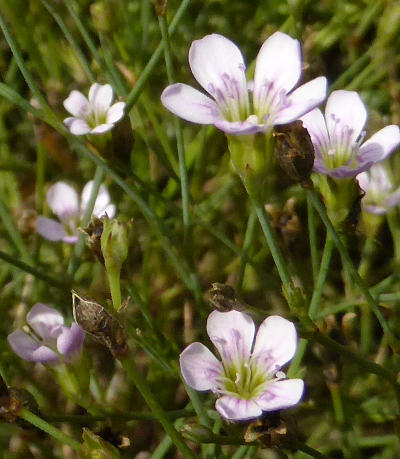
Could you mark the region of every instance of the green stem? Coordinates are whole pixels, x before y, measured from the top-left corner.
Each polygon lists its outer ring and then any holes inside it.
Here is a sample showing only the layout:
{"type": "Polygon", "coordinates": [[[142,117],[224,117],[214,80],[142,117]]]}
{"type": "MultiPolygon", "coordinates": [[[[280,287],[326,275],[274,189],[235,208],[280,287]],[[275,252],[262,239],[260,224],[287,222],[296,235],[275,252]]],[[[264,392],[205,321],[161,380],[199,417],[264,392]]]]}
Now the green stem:
{"type": "Polygon", "coordinates": [[[370,293],[363,280],[359,275],[346,248],[341,241],[333,226],[321,201],[314,190],[307,190],[307,194],[310,196],[310,200],[320,216],[336,246],[343,260],[345,267],[349,272],[355,283],[365,297],[368,303],[378,320],[383,329],[393,343],[394,337],[388,325],[381,312],[377,303],[370,293]]]}
{"type": "MultiPolygon", "coordinates": [[[[89,200],[86,207],[80,224],[82,228],[87,227],[90,221],[100,187],[104,178],[105,173],[104,169],[100,165],[96,169],[90,196],[89,200]]],[[[80,232],[78,241],[75,247],[74,253],[70,261],[67,271],[68,276],[73,279],[73,277],[79,265],[79,264],[85,245],[86,234],[80,232]]]]}
{"type": "Polygon", "coordinates": [[[316,229],[315,218],[315,213],[310,199],[307,195],[307,217],[309,237],[310,249],[311,259],[313,278],[314,284],[316,283],[318,272],[318,249],[316,229]]]}
{"type": "Polygon", "coordinates": [[[200,398],[199,394],[193,389],[189,386],[183,381],[184,386],[187,393],[189,397],[193,407],[199,419],[201,424],[211,429],[211,423],[204,405],[204,403],[200,398]]]}
{"type": "Polygon", "coordinates": [[[128,376],[134,384],[152,411],[154,415],[161,424],[168,435],[185,458],[190,459],[195,459],[195,457],[184,441],[182,437],[178,432],[150,390],[147,384],[137,370],[133,359],[130,358],[120,361],[128,376]]]}
{"type": "Polygon", "coordinates": [[[323,288],[325,284],[327,276],[329,270],[329,266],[334,246],[334,242],[328,233],[326,239],[324,250],[321,261],[320,269],[316,283],[313,293],[310,305],[308,314],[310,318],[313,322],[318,314],[318,308],[323,288]]]}
{"type": "Polygon", "coordinates": [[[253,241],[254,237],[257,218],[257,215],[254,208],[252,208],[248,219],[244,240],[243,245],[241,252],[241,257],[238,277],[236,285],[237,290],[240,292],[242,288],[246,267],[248,260],[248,253],[253,241]]]}
{"type": "Polygon", "coordinates": [[[111,295],[112,303],[114,311],[117,312],[120,310],[122,301],[121,299],[120,276],[120,270],[107,269],[107,277],[109,282],[109,286],[111,295]]]}
{"type": "Polygon", "coordinates": [[[324,455],[326,454],[321,453],[313,448],[301,442],[297,441],[295,441],[293,447],[300,451],[301,451],[307,454],[312,457],[313,457],[317,459],[329,459],[329,456],[324,455]]]}
{"type": "MultiPolygon", "coordinates": [[[[143,88],[150,76],[153,71],[157,65],[162,55],[162,53],[164,44],[162,40],[161,42],[153,53],[150,59],[145,67],[141,73],[133,88],[126,98],[126,114],[131,109],[138,99],[143,88]]],[[[190,0],[183,0],[178,9],[168,29],[169,36],[172,36],[176,29],[180,21],[188,6],[189,6],[190,0]]]]}
{"type": "MultiPolygon", "coordinates": [[[[179,165],[181,185],[183,220],[184,233],[186,244],[186,248],[189,249],[187,242],[191,235],[191,226],[189,206],[190,206],[188,178],[185,155],[182,126],[178,118],[174,116],[174,121],[177,143],[177,149],[179,161],[179,165]]],[[[169,36],[167,23],[165,17],[159,17],[159,24],[162,36],[167,74],[169,84],[174,84],[174,76],[171,45],[169,36]]]]}
{"type": "Polygon", "coordinates": [[[46,282],[50,285],[63,290],[67,289],[68,290],[70,289],[70,285],[68,281],[66,281],[52,277],[46,273],[39,270],[34,267],[27,264],[9,255],[2,251],[0,251],[0,258],[10,264],[26,272],[31,274],[37,278],[42,280],[46,282]]]}
{"type": "Polygon", "coordinates": [[[81,443],[77,442],[67,435],[60,430],[56,428],[31,412],[25,408],[22,408],[19,414],[19,418],[23,419],[39,429],[45,432],[59,441],[67,445],[76,451],[80,451],[81,447],[81,443]]]}
{"type": "Polygon", "coordinates": [[[255,210],[263,232],[276,266],[284,288],[284,292],[288,293],[287,300],[290,308],[292,308],[292,295],[296,290],[284,259],[275,237],[274,233],[263,205],[252,199],[255,210]]]}
{"type": "Polygon", "coordinates": [[[296,376],[307,348],[308,342],[308,340],[304,338],[300,338],[295,356],[291,363],[287,372],[288,378],[292,378],[296,376]]]}

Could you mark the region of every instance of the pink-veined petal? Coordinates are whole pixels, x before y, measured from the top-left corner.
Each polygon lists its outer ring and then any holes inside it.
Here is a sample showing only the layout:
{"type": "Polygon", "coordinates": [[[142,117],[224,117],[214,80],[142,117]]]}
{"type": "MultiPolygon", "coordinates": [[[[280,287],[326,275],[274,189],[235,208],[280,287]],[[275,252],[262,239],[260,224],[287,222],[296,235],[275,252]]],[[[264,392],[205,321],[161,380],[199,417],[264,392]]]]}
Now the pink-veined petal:
{"type": "Polygon", "coordinates": [[[301,121],[303,122],[303,127],[307,129],[310,135],[313,144],[315,148],[320,152],[328,149],[329,143],[329,138],[324,116],[320,110],[316,108],[310,111],[301,117],[301,121]]]}
{"type": "Polygon", "coordinates": [[[168,86],[161,95],[161,101],[164,107],[176,115],[190,122],[201,124],[213,124],[215,120],[220,118],[218,109],[216,103],[211,99],[199,91],[185,84],[178,83],[168,86]]]}
{"type": "MultiPolygon", "coordinates": [[[[110,196],[106,187],[103,183],[99,189],[93,210],[93,214],[98,217],[104,214],[105,210],[110,203],[110,196]]],[[[81,213],[84,213],[89,202],[93,186],[93,181],[91,180],[85,185],[82,191],[81,198],[81,213]]]]}
{"type": "Polygon", "coordinates": [[[36,222],[36,230],[41,236],[50,241],[59,241],[64,239],[67,235],[66,231],[62,224],[54,220],[45,217],[39,216],[36,222]]]}
{"type": "Polygon", "coordinates": [[[67,99],[64,100],[63,104],[66,110],[74,116],[74,117],[81,118],[85,117],[89,110],[89,103],[86,97],[80,92],[76,90],[72,90],[67,99]]]}
{"type": "Polygon", "coordinates": [[[217,128],[223,131],[227,134],[236,135],[243,135],[254,134],[258,132],[265,132],[268,128],[268,126],[264,124],[254,123],[248,120],[244,121],[228,121],[223,119],[219,119],[214,122],[214,124],[217,128]]]}
{"type": "Polygon", "coordinates": [[[210,34],[199,40],[195,40],[192,44],[189,51],[189,62],[193,75],[202,87],[213,96],[215,95],[217,90],[219,90],[226,94],[231,90],[224,84],[224,79],[227,75],[230,81],[234,81],[237,85],[236,90],[242,95],[247,94],[247,86],[245,72],[245,66],[242,54],[237,46],[232,41],[221,35],[217,34],[210,34]]]}
{"type": "Polygon", "coordinates": [[[89,101],[95,112],[100,114],[102,113],[106,113],[110,106],[113,98],[113,90],[110,84],[101,85],[95,82],[91,87],[89,91],[89,96],[88,94],[89,101]]]}
{"type": "Polygon", "coordinates": [[[367,112],[365,106],[358,93],[354,91],[338,90],[332,92],[328,98],[325,110],[325,115],[328,132],[332,143],[337,143],[341,139],[343,127],[348,127],[351,131],[349,141],[350,144],[354,143],[360,135],[367,120],[367,112]]]}
{"type": "Polygon", "coordinates": [[[258,330],[255,341],[253,356],[264,359],[269,370],[275,371],[292,359],[296,351],[297,345],[297,333],[293,323],[279,316],[270,316],[263,321],[258,330]]]}
{"type": "Polygon", "coordinates": [[[225,395],[227,396],[223,396],[217,400],[215,405],[217,410],[225,419],[230,420],[236,421],[252,419],[261,416],[262,411],[255,401],[242,399],[233,396],[229,396],[225,395]]]}
{"type": "Polygon", "coordinates": [[[286,124],[294,121],[298,119],[308,112],[312,110],[323,102],[326,96],[327,85],[327,81],[325,77],[318,77],[301,86],[290,94],[288,95],[287,100],[288,105],[278,112],[273,119],[273,124],[286,124]]]}
{"type": "Polygon", "coordinates": [[[264,411],[273,411],[288,408],[297,404],[300,400],[303,394],[304,388],[304,382],[300,379],[287,379],[285,380],[281,380],[269,383],[265,392],[255,400],[258,406],[264,411]]]}
{"type": "Polygon", "coordinates": [[[50,340],[58,337],[62,330],[62,326],[64,323],[64,319],[60,312],[44,304],[36,303],[28,313],[27,316],[27,322],[36,333],[45,340],[50,340]]]}
{"type": "Polygon", "coordinates": [[[383,128],[368,139],[365,143],[361,145],[358,160],[363,164],[369,162],[378,162],[388,157],[400,144],[400,130],[398,126],[394,125],[390,125],[383,128]]]}
{"type": "Polygon", "coordinates": [[[79,216],[79,209],[78,196],[76,192],[72,187],[67,184],[63,182],[58,182],[50,187],[47,193],[47,201],[53,213],[57,215],[59,219],[63,222],[72,218],[79,216]]]}
{"type": "Polygon", "coordinates": [[[67,118],[65,119],[64,120],[64,124],[69,128],[70,132],[74,135],[85,135],[89,133],[90,132],[90,128],[88,124],[84,120],[77,118],[67,118]]]}
{"type": "Polygon", "coordinates": [[[254,80],[254,98],[255,102],[263,91],[266,84],[274,82],[274,88],[284,89],[287,93],[293,88],[300,79],[301,71],[301,50],[299,41],[290,37],[289,35],[279,32],[274,32],[264,43],[260,49],[256,61],[254,80]]]}
{"type": "Polygon", "coordinates": [[[188,346],[180,355],[180,366],[182,375],[186,383],[191,387],[199,391],[204,391],[214,389],[216,386],[216,379],[222,374],[222,365],[211,352],[209,349],[199,342],[195,342],[188,346]]]}
{"type": "Polygon", "coordinates": [[[20,357],[25,360],[33,362],[50,363],[55,363],[59,361],[59,358],[56,352],[47,347],[42,345],[20,330],[16,330],[7,337],[8,342],[13,351],[20,357]]]}
{"type": "Polygon", "coordinates": [[[98,135],[101,134],[105,133],[113,129],[114,125],[115,124],[104,123],[102,124],[101,124],[92,129],[91,128],[90,134],[98,135]]]}
{"type": "Polygon", "coordinates": [[[64,355],[68,359],[79,353],[81,351],[85,336],[85,332],[75,323],[70,327],[63,326],[62,331],[57,340],[57,348],[60,354],[64,355]]]}
{"type": "Polygon", "coordinates": [[[251,317],[244,313],[234,310],[226,312],[213,311],[209,316],[207,322],[207,332],[211,340],[218,350],[219,353],[224,361],[233,361],[238,359],[243,361],[249,358],[253,342],[255,330],[255,326],[251,317]]]}
{"type": "Polygon", "coordinates": [[[124,115],[125,103],[123,102],[118,102],[114,104],[108,109],[107,114],[106,120],[107,124],[111,124],[115,123],[120,120],[123,116],[124,115]]]}

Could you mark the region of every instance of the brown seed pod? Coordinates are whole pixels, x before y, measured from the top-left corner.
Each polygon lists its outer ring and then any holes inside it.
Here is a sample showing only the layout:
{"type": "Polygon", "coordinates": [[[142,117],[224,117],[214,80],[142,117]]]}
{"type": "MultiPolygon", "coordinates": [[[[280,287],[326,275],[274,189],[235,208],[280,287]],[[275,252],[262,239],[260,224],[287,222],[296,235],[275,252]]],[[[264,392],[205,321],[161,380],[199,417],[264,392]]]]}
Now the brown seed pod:
{"type": "Polygon", "coordinates": [[[291,178],[300,183],[303,188],[312,188],[312,183],[310,176],[313,167],[315,154],[313,145],[309,133],[303,126],[302,121],[298,120],[291,123],[274,127],[275,147],[275,151],[277,159],[281,167],[291,178]]]}
{"type": "Polygon", "coordinates": [[[78,228],[88,236],[86,239],[86,244],[91,252],[95,255],[100,262],[104,265],[104,258],[101,249],[101,236],[103,232],[103,218],[99,218],[93,215],[89,224],[86,228],[78,228]]]}
{"type": "Polygon", "coordinates": [[[128,358],[129,352],[125,332],[118,319],[113,316],[102,306],[96,302],[81,296],[72,290],[73,315],[76,322],[84,331],[90,334],[100,342],[110,349],[115,358],[120,359],[128,358]]]}
{"type": "Polygon", "coordinates": [[[243,304],[236,297],[235,291],[233,287],[229,285],[216,282],[211,285],[211,287],[206,294],[206,299],[211,306],[213,308],[221,312],[227,312],[233,310],[243,311],[245,308],[243,304]]]}

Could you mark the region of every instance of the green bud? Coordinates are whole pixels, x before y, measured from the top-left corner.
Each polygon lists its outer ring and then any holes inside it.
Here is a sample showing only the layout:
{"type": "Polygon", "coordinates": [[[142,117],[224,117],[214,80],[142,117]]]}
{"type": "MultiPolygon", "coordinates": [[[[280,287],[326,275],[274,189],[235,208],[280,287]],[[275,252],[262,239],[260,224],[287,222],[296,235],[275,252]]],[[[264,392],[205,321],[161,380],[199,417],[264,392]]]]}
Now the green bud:
{"type": "Polygon", "coordinates": [[[272,131],[265,133],[259,133],[251,135],[237,135],[239,136],[228,135],[228,145],[230,152],[233,165],[236,171],[239,175],[247,191],[251,197],[259,202],[263,202],[265,200],[267,177],[271,167],[273,147],[272,131]]]}
{"type": "Polygon", "coordinates": [[[210,429],[202,425],[196,424],[190,425],[185,425],[180,428],[183,437],[187,439],[196,443],[209,443],[213,442],[214,435],[210,429]]]}
{"type": "Polygon", "coordinates": [[[319,190],[323,197],[328,215],[336,229],[348,233],[353,231],[357,225],[361,207],[360,206],[363,193],[355,179],[351,178],[335,179],[327,175],[319,174],[317,176],[319,190]]]}
{"type": "Polygon", "coordinates": [[[131,222],[125,223],[120,223],[115,219],[110,219],[106,216],[103,221],[103,231],[101,237],[101,249],[104,259],[107,271],[110,269],[120,271],[123,263],[126,259],[128,255],[129,234],[132,224],[131,222]]]}
{"type": "Polygon", "coordinates": [[[118,449],[88,429],[83,427],[83,432],[82,436],[83,440],[83,444],[81,449],[78,454],[79,459],[116,459],[120,458],[120,455],[118,449]]]}

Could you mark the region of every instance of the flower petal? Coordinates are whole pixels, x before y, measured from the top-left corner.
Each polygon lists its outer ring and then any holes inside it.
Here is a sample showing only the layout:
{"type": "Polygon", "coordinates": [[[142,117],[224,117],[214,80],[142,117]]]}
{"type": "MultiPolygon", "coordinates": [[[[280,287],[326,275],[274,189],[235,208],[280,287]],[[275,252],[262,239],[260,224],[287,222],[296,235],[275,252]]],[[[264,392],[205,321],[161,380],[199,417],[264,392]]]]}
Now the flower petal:
{"type": "Polygon", "coordinates": [[[85,332],[74,322],[71,327],[62,326],[62,332],[59,336],[57,340],[57,348],[60,354],[64,355],[68,359],[79,353],[81,351],[83,343],[85,336],[85,332]]]}
{"type": "Polygon", "coordinates": [[[113,204],[111,204],[107,206],[101,214],[99,214],[99,217],[101,217],[105,215],[107,215],[110,219],[114,217],[116,212],[116,206],[113,204]]]}
{"type": "MultiPolygon", "coordinates": [[[[110,203],[110,196],[106,187],[103,183],[99,189],[93,210],[93,214],[98,217],[104,215],[105,210],[110,203]]],[[[89,202],[93,186],[93,181],[91,180],[85,185],[82,191],[81,198],[81,213],[84,213],[89,202]]]]}
{"type": "Polygon", "coordinates": [[[91,134],[97,135],[105,133],[113,129],[114,125],[115,124],[113,124],[104,123],[97,126],[90,131],[90,135],[91,134]]]}
{"type": "Polygon", "coordinates": [[[325,114],[326,122],[331,141],[335,145],[335,139],[341,140],[342,131],[344,127],[350,128],[351,132],[349,142],[351,144],[355,142],[361,133],[367,119],[367,112],[365,106],[357,92],[354,91],[338,90],[332,92],[328,98],[325,110],[325,114]]]}
{"type": "Polygon", "coordinates": [[[246,400],[231,396],[223,396],[217,400],[215,406],[217,410],[225,419],[238,421],[242,420],[246,420],[259,417],[262,413],[262,411],[258,405],[252,400],[246,400]]]}
{"type": "Polygon", "coordinates": [[[216,385],[216,380],[221,374],[223,370],[221,364],[211,352],[209,349],[199,342],[195,342],[188,346],[180,355],[180,366],[182,375],[186,383],[191,387],[199,391],[212,390],[216,385]]]}
{"type": "Polygon", "coordinates": [[[67,99],[64,100],[63,104],[66,110],[74,116],[74,117],[81,118],[85,117],[89,110],[89,103],[87,98],[80,92],[76,90],[72,90],[67,99]]]}
{"type": "Polygon", "coordinates": [[[326,126],[325,119],[320,109],[313,109],[301,117],[301,121],[303,122],[303,127],[306,128],[309,133],[316,152],[322,155],[322,151],[327,151],[329,144],[329,139],[328,132],[326,126]]]}
{"type": "Polygon", "coordinates": [[[251,317],[244,313],[234,310],[226,312],[213,311],[209,316],[207,322],[207,332],[211,340],[218,350],[223,360],[228,361],[232,361],[237,359],[244,360],[249,358],[253,342],[255,330],[255,326],[251,317]]]}
{"type": "Polygon", "coordinates": [[[63,237],[62,241],[65,243],[70,244],[75,244],[77,243],[79,238],[78,235],[68,235],[64,237],[63,237]]]}
{"type": "Polygon", "coordinates": [[[254,134],[258,132],[265,132],[269,127],[265,124],[254,123],[248,120],[244,121],[235,121],[233,122],[222,119],[214,121],[214,125],[219,129],[223,131],[227,134],[237,135],[254,134]]]}
{"type": "Polygon", "coordinates": [[[388,207],[388,208],[397,206],[400,202],[400,189],[398,189],[393,193],[389,194],[386,200],[386,207],[388,207]]]}
{"type": "Polygon", "coordinates": [[[27,322],[36,333],[45,340],[57,338],[62,331],[61,327],[64,323],[64,319],[60,312],[44,304],[36,303],[28,313],[27,316],[27,322]]]}
{"type": "Polygon", "coordinates": [[[286,124],[296,120],[322,103],[326,97],[327,81],[325,77],[318,77],[301,86],[290,94],[287,98],[287,105],[277,113],[273,119],[273,124],[286,124]]]}
{"type": "Polygon", "coordinates": [[[394,125],[390,125],[380,130],[371,137],[360,147],[359,158],[360,163],[364,164],[372,161],[373,163],[381,161],[389,156],[400,144],[400,130],[398,126],[394,125]]]}
{"type": "Polygon", "coordinates": [[[281,367],[293,357],[296,351],[297,345],[297,333],[293,323],[279,316],[270,316],[263,321],[258,330],[253,351],[253,357],[264,359],[267,365],[268,369],[274,372],[281,367]]]}
{"type": "Polygon", "coordinates": [[[94,110],[97,114],[106,113],[110,106],[113,98],[113,90],[110,84],[101,85],[95,82],[90,88],[88,98],[90,103],[94,110]]]}
{"type": "Polygon", "coordinates": [[[178,83],[168,86],[161,95],[161,101],[164,107],[176,115],[190,122],[201,124],[213,124],[215,120],[220,118],[216,103],[211,99],[199,91],[187,85],[178,83]]]}
{"type": "Polygon", "coordinates": [[[89,133],[90,132],[90,128],[88,124],[84,120],[77,118],[67,118],[65,119],[64,120],[64,124],[69,128],[70,132],[74,135],[84,135],[89,133]]]}
{"type": "Polygon", "coordinates": [[[124,115],[125,103],[123,102],[117,102],[110,107],[107,112],[106,123],[109,124],[115,123],[120,120],[123,116],[124,115]]]}
{"type": "Polygon", "coordinates": [[[254,96],[255,102],[264,90],[266,84],[274,83],[274,87],[285,90],[287,94],[293,88],[300,79],[301,71],[301,50],[299,41],[290,37],[289,35],[279,32],[275,32],[263,44],[257,56],[254,79],[254,96]]]}
{"type": "Polygon", "coordinates": [[[236,88],[240,95],[247,94],[247,86],[245,72],[245,66],[242,54],[237,46],[231,41],[222,35],[216,34],[210,34],[199,40],[195,40],[192,44],[189,51],[189,62],[193,75],[202,87],[213,96],[218,89],[225,94],[230,90],[226,86],[224,79],[227,75],[230,81],[236,83],[236,88]]]}
{"type": "Polygon", "coordinates": [[[39,216],[36,222],[36,230],[41,236],[50,241],[58,241],[63,240],[63,238],[67,236],[65,229],[62,224],[54,220],[45,217],[39,216]]]}
{"type": "Polygon", "coordinates": [[[78,196],[76,192],[72,187],[67,184],[63,182],[58,182],[50,187],[47,193],[47,201],[52,211],[57,215],[59,219],[63,222],[72,218],[79,216],[79,209],[78,196]]]}
{"type": "Polygon", "coordinates": [[[272,411],[289,408],[290,407],[297,404],[300,400],[303,394],[304,388],[304,382],[300,379],[287,379],[269,383],[269,384],[265,392],[255,400],[258,406],[264,411],[272,411]]]}
{"type": "Polygon", "coordinates": [[[59,361],[59,358],[56,352],[53,351],[47,347],[42,345],[20,330],[17,330],[8,335],[7,339],[10,346],[15,353],[20,357],[25,360],[34,362],[49,363],[54,363],[59,361]]]}

